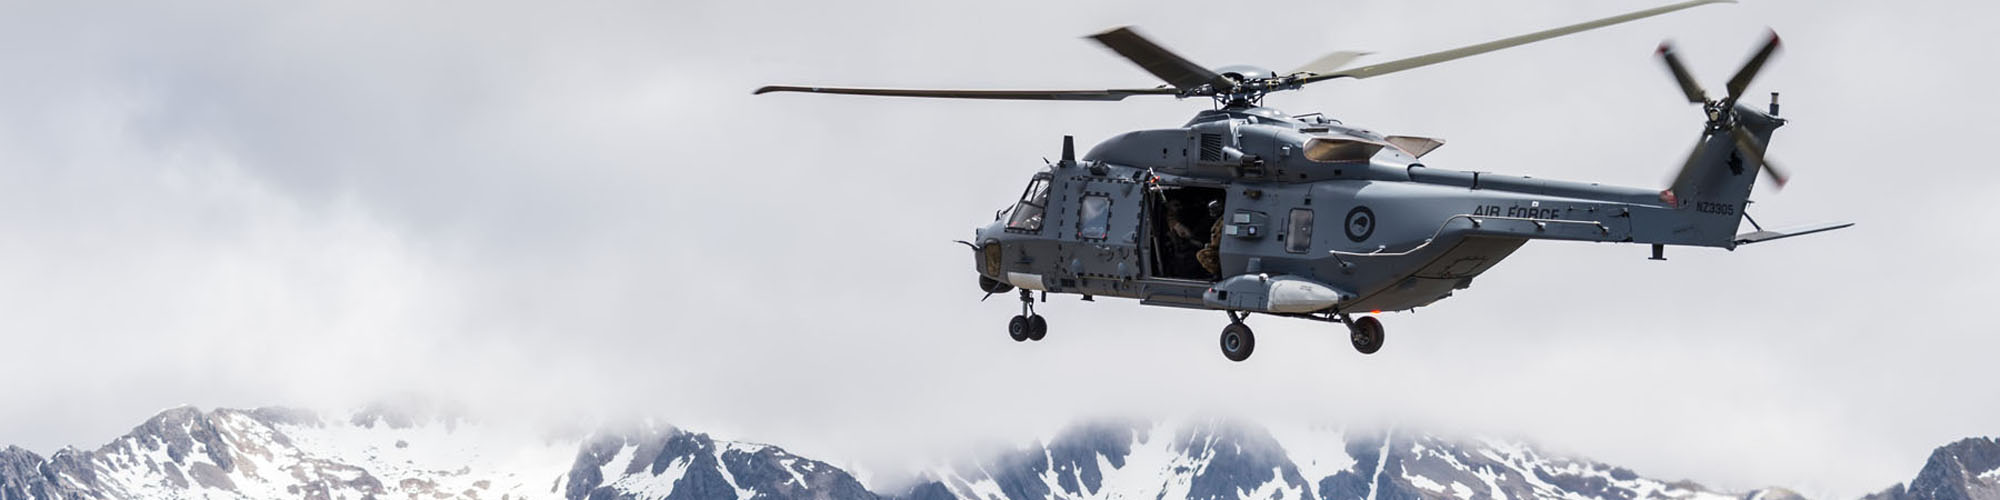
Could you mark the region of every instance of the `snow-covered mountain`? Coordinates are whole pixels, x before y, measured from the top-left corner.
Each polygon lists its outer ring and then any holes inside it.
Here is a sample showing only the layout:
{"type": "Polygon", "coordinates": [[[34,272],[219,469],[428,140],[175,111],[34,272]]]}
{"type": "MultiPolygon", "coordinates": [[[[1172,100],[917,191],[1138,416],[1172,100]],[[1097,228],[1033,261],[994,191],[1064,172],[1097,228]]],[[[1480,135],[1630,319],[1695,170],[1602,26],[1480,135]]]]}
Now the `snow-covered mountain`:
{"type": "MultiPolygon", "coordinates": [[[[1327,499],[1482,498],[1721,499],[1748,497],[1715,492],[1689,482],[1673,483],[1645,478],[1625,469],[1582,460],[1547,455],[1521,443],[1492,440],[1453,440],[1407,432],[1344,433],[1339,430],[1307,428],[1276,436],[1262,427],[1211,419],[1177,425],[1143,422],[1099,422],[1070,428],[1049,441],[994,458],[954,464],[931,471],[932,482],[920,486],[909,496],[925,498],[1269,498],[1327,499]]],[[[1780,490],[1752,492],[1770,498],[1780,490]]]]}
{"type": "Polygon", "coordinates": [[[876,498],[840,468],[790,455],[777,447],[718,440],[666,426],[634,425],[619,431],[563,437],[493,428],[431,408],[418,409],[375,407],[334,418],[310,411],[276,408],[202,411],[185,407],[165,411],[97,450],[63,449],[46,459],[16,446],[0,451],[0,499],[369,499],[374,498],[449,499],[876,498]]]}
{"type": "Polygon", "coordinates": [[[518,439],[445,414],[416,415],[374,407],[335,420],[307,411],[272,408],[245,410],[220,409],[207,412],[185,407],[165,411],[97,450],[62,449],[46,460],[18,447],[0,451],[0,499],[139,498],[333,498],[402,497],[518,498],[547,495],[555,476],[547,472],[567,465],[575,448],[570,444],[518,439]]]}
{"type": "Polygon", "coordinates": [[[796,456],[774,446],[712,439],[704,434],[686,432],[677,428],[646,425],[632,429],[596,433],[584,441],[558,492],[568,499],[599,499],[838,498],[877,498],[845,470],[821,462],[796,456]]]}
{"type": "MultiPolygon", "coordinates": [[[[1049,438],[1005,452],[939,464],[922,472],[923,481],[900,491],[872,491],[846,470],[769,445],[725,440],[657,423],[612,426],[588,434],[551,435],[492,427],[444,412],[374,408],[339,415],[273,408],[250,410],[176,408],[165,411],[97,450],[64,449],[47,458],[13,446],[0,451],[0,500],[31,499],[451,498],[474,499],[706,499],[710,498],[813,499],[1241,498],[1392,499],[1442,498],[1713,499],[1784,499],[1798,496],[1780,489],[1725,494],[1690,482],[1666,482],[1590,460],[1549,454],[1519,442],[1488,439],[1455,439],[1408,431],[1352,431],[1329,427],[1271,428],[1224,420],[1173,422],[1101,420],[1075,425],[1049,438]]],[[[1939,448],[1909,486],[1897,485],[1865,500],[2000,498],[2000,439],[1970,439],[1939,448]]]]}

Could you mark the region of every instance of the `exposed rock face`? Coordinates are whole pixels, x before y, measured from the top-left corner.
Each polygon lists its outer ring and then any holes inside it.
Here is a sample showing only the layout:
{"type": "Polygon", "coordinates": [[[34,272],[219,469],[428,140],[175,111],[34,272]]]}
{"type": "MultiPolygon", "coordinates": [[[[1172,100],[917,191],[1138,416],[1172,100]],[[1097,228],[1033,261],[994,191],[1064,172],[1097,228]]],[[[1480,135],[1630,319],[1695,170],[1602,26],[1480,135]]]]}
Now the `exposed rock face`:
{"type": "Polygon", "coordinates": [[[21,448],[11,446],[0,451],[0,500],[14,500],[64,498],[93,498],[89,493],[62,486],[55,478],[65,469],[52,464],[38,455],[21,448]]]}
{"type": "Polygon", "coordinates": [[[775,446],[714,440],[705,434],[692,433],[671,427],[642,426],[618,432],[601,432],[586,439],[566,477],[565,499],[685,499],[742,498],[797,499],[870,499],[876,496],[845,471],[822,462],[795,456],[775,446]]]}
{"type": "Polygon", "coordinates": [[[1868,496],[1863,500],[2000,500],[2000,438],[1968,438],[1936,449],[1907,488],[1901,484],[1868,496]]]}

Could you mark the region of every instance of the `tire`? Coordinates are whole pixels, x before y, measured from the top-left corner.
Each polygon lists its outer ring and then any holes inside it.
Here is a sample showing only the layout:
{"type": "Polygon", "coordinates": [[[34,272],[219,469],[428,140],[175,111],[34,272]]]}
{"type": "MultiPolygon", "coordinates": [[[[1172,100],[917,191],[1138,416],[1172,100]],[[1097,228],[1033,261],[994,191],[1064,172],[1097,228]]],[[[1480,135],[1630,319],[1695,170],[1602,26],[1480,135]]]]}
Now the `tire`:
{"type": "Polygon", "coordinates": [[[1026,316],[1016,315],[1010,321],[1008,327],[1009,335],[1014,341],[1019,342],[1028,340],[1029,336],[1029,321],[1026,316]]]}
{"type": "Polygon", "coordinates": [[[1380,350],[1385,340],[1384,328],[1379,320],[1372,316],[1365,316],[1355,320],[1350,326],[1350,340],[1356,350],[1363,354],[1372,354],[1380,350]]]}
{"type": "Polygon", "coordinates": [[[1038,315],[1028,316],[1027,335],[1028,340],[1039,341],[1043,339],[1046,335],[1048,327],[1046,320],[1042,316],[1038,315]]]}
{"type": "Polygon", "coordinates": [[[1240,322],[1230,324],[1223,329],[1220,339],[1220,345],[1225,357],[1231,361],[1240,362],[1248,359],[1254,350],[1255,344],[1254,334],[1249,327],[1240,322]]]}

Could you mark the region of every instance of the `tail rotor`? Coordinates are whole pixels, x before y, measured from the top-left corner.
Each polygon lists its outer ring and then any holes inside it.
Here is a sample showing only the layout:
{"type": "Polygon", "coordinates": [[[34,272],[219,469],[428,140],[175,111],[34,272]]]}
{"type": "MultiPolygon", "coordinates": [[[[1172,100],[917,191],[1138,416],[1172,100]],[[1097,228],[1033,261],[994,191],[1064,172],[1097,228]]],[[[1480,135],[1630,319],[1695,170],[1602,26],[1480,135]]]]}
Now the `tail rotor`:
{"type": "Polygon", "coordinates": [[[1707,121],[1701,138],[1668,189],[1661,194],[1662,201],[1678,205],[1680,196],[1695,192],[1700,178],[1698,164],[1705,155],[1710,140],[1717,134],[1728,134],[1733,144],[1744,160],[1751,162],[1772,179],[1775,187],[1782,188],[1790,177],[1767,157],[1764,143],[1746,126],[1746,122],[1752,120],[1782,124],[1782,120],[1755,112],[1738,108],[1737,102],[1768,60],[1781,46],[1780,39],[1773,30],[1765,42],[1725,85],[1727,94],[1719,99],[1711,99],[1676,54],[1670,42],[1663,42],[1657,52],[1689,102],[1702,105],[1707,121]]]}

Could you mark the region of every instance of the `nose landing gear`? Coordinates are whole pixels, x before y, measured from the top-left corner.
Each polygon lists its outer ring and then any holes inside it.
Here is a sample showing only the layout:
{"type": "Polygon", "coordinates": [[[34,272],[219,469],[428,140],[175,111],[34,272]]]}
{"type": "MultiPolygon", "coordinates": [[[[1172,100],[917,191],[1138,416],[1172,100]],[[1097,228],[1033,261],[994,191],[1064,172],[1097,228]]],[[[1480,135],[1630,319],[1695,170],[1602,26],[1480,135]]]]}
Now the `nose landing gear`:
{"type": "Polygon", "coordinates": [[[1043,317],[1035,313],[1033,309],[1033,299],[1030,291],[1026,289],[1019,289],[1023,313],[1010,319],[1008,330],[1010,338],[1018,342],[1031,340],[1038,341],[1043,339],[1047,332],[1047,322],[1043,317]]]}

